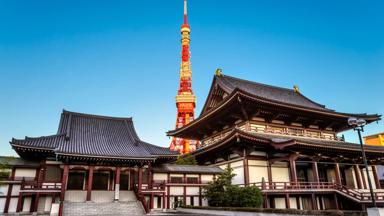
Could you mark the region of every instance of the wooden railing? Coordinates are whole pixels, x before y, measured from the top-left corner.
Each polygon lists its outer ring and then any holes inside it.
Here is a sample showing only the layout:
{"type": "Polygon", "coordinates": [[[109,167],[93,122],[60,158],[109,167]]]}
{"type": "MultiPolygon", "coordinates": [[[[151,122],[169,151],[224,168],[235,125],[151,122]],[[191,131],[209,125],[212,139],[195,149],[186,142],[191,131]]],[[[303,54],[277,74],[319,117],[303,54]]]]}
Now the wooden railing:
{"type": "Polygon", "coordinates": [[[45,181],[41,183],[39,183],[36,181],[21,180],[21,190],[60,190],[61,188],[61,182],[49,181],[45,181]]]}
{"type": "Polygon", "coordinates": [[[194,179],[190,179],[186,178],[188,179],[182,179],[172,180],[166,181],[168,180],[154,180],[152,184],[152,185],[159,184],[165,184],[163,185],[168,184],[206,184],[211,181],[206,181],[200,180],[200,182],[197,178],[196,180],[194,179]]]}
{"type": "Polygon", "coordinates": [[[139,193],[137,187],[135,186],[134,190],[137,200],[139,200],[141,202],[144,209],[146,213],[149,213],[150,211],[149,207],[144,195],[141,193],[139,193]]]}
{"type": "MultiPolygon", "coordinates": [[[[336,191],[345,196],[349,196],[349,197],[361,202],[371,202],[372,198],[370,192],[367,190],[363,190],[350,188],[346,186],[337,184],[333,182],[273,182],[270,184],[267,182],[257,182],[255,183],[251,183],[247,185],[239,184],[239,186],[255,186],[259,188],[264,192],[273,192],[275,191],[280,192],[286,190],[286,191],[299,190],[305,191],[312,190],[331,190],[336,191]]],[[[384,190],[382,191],[374,191],[375,200],[379,202],[384,202],[384,190]]]]}

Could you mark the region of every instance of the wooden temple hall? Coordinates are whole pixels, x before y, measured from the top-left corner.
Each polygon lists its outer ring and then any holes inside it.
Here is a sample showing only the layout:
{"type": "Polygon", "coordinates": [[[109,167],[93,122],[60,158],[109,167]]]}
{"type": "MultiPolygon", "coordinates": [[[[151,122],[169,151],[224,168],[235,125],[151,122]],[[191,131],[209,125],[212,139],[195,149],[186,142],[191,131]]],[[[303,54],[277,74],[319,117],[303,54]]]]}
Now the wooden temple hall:
{"type": "MultiPolygon", "coordinates": [[[[363,163],[360,145],[345,141],[343,137],[339,137],[338,133],[352,129],[346,120],[350,117],[362,118],[368,123],[379,121],[380,115],[355,114],[338,112],[313,101],[301,94],[298,88],[288,89],[262,84],[224,75],[219,69],[215,75],[207,98],[200,116],[185,126],[167,133],[168,135],[189,139],[200,140],[201,146],[192,154],[200,165],[224,168],[231,167],[236,175],[233,183],[241,185],[255,185],[261,188],[264,196],[264,208],[326,209],[352,209],[361,210],[373,204],[369,191],[366,172],[363,163]]],[[[384,206],[384,194],[378,173],[378,166],[384,163],[384,147],[365,146],[369,167],[368,169],[378,206],[384,206]]]]}
{"type": "Polygon", "coordinates": [[[62,112],[57,134],[34,138],[14,139],[9,143],[21,158],[0,158],[0,162],[11,165],[10,177],[0,183],[0,213],[48,213],[60,215],[81,215],[85,212],[91,215],[99,214],[118,215],[129,212],[133,215],[141,215],[146,212],[156,209],[162,210],[173,207],[175,202],[182,201],[190,205],[204,205],[208,203],[201,197],[201,186],[212,180],[214,176],[222,172],[221,168],[204,166],[180,166],[164,163],[177,159],[178,153],[165,148],[150,144],[141,140],[135,131],[132,119],[100,116],[64,111],[62,112]]]}

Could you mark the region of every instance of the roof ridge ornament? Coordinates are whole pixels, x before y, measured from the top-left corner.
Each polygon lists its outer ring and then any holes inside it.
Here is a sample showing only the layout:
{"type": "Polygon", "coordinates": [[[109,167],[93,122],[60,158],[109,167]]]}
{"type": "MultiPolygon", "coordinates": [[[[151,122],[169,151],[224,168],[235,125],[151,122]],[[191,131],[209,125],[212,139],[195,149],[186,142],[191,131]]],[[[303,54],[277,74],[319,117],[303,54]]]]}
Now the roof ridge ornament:
{"type": "Polygon", "coordinates": [[[218,68],[217,68],[215,72],[216,77],[217,76],[221,76],[222,74],[222,69],[218,68]]]}
{"type": "Polygon", "coordinates": [[[296,93],[300,93],[300,90],[298,85],[294,85],[293,88],[294,92],[296,93]]]}

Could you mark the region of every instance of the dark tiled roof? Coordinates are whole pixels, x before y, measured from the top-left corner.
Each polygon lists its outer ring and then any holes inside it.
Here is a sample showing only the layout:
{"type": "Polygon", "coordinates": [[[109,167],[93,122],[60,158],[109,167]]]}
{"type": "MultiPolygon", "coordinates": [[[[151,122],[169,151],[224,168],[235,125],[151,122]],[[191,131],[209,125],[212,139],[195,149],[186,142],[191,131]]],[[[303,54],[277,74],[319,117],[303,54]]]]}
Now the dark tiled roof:
{"type": "Polygon", "coordinates": [[[216,167],[201,166],[195,165],[182,165],[168,164],[164,164],[162,165],[157,167],[153,167],[153,171],[156,172],[161,172],[180,173],[199,173],[214,174],[218,174],[223,172],[222,168],[216,167]]]}
{"type": "Polygon", "coordinates": [[[259,83],[241,79],[225,75],[216,76],[217,82],[225,91],[229,94],[237,88],[247,92],[254,95],[267,99],[288,104],[297,105],[303,107],[312,108],[322,110],[326,110],[330,111],[329,109],[325,108],[325,106],[317,103],[309,99],[300,93],[296,92],[292,89],[283,88],[264,84],[259,83]]]}
{"type": "Polygon", "coordinates": [[[29,148],[43,148],[52,150],[59,155],[112,158],[131,159],[145,158],[146,159],[154,159],[159,156],[176,156],[178,152],[173,152],[166,148],[160,147],[141,141],[137,135],[131,118],[121,118],[100,116],[63,111],[61,118],[57,135],[35,138],[27,138],[23,140],[19,140],[13,139],[11,143],[13,146],[29,148]]]}
{"type": "Polygon", "coordinates": [[[25,166],[36,167],[40,166],[40,163],[37,161],[26,160],[18,157],[14,157],[0,156],[0,164],[3,164],[13,166],[25,166]]]}
{"type": "Polygon", "coordinates": [[[11,143],[14,145],[21,146],[26,146],[32,148],[40,148],[49,150],[53,150],[54,149],[65,141],[65,134],[58,134],[56,135],[49,136],[35,137],[25,137],[25,139],[12,139],[11,143]]]}

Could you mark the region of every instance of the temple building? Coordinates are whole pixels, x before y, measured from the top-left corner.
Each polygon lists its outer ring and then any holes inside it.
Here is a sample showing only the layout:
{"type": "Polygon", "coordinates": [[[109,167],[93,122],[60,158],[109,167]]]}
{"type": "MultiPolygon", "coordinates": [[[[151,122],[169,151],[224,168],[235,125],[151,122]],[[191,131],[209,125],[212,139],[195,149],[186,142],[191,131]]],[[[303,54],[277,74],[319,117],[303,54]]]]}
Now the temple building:
{"type": "MultiPolygon", "coordinates": [[[[201,147],[192,153],[200,165],[212,167],[231,167],[236,175],[232,183],[243,185],[255,185],[261,188],[264,196],[264,204],[266,208],[325,209],[364,209],[372,203],[368,188],[367,177],[362,158],[361,150],[358,144],[348,142],[337,135],[341,132],[352,129],[347,122],[349,117],[363,118],[368,123],[379,121],[380,115],[355,114],[338,112],[328,108],[304,96],[295,85],[294,90],[254,82],[225,75],[218,70],[215,75],[207,98],[200,116],[184,127],[168,132],[168,135],[188,139],[193,139],[201,141],[201,147]]],[[[373,184],[374,192],[378,205],[383,206],[384,202],[384,191],[381,187],[376,166],[384,163],[384,147],[364,145],[369,165],[368,171],[373,184]]]]}
{"type": "Polygon", "coordinates": [[[92,215],[92,210],[99,209],[99,211],[107,209],[105,213],[119,215],[128,212],[139,215],[154,209],[161,209],[172,208],[175,202],[181,201],[193,205],[201,205],[206,204],[201,195],[201,187],[223,171],[219,168],[214,167],[186,166],[178,166],[164,163],[176,159],[179,153],[142,141],[137,135],[131,118],[121,118],[62,111],[57,133],[53,135],[32,138],[27,136],[23,139],[12,139],[10,144],[20,157],[9,160],[10,169],[10,177],[2,180],[0,186],[0,212],[7,213],[23,213],[32,212],[70,215],[72,211],[79,213],[85,211],[92,215]],[[115,208],[117,212],[113,212],[115,208]]]}

